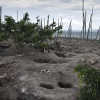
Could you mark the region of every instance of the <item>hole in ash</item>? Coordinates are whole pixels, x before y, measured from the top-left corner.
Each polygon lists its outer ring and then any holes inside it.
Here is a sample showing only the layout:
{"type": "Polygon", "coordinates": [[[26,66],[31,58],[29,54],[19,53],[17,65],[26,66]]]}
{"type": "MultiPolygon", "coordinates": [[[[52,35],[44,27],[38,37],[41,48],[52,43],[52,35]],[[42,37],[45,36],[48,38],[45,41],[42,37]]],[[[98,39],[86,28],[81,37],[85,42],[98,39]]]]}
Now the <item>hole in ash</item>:
{"type": "Polygon", "coordinates": [[[41,87],[48,89],[54,89],[54,87],[53,86],[49,84],[41,83],[40,86],[41,87]]]}
{"type": "Polygon", "coordinates": [[[72,88],[72,85],[70,83],[66,83],[58,82],[58,86],[61,88],[72,88]]]}
{"type": "Polygon", "coordinates": [[[35,62],[42,63],[49,63],[50,60],[46,59],[48,60],[44,59],[37,59],[39,60],[34,60],[35,62]]]}

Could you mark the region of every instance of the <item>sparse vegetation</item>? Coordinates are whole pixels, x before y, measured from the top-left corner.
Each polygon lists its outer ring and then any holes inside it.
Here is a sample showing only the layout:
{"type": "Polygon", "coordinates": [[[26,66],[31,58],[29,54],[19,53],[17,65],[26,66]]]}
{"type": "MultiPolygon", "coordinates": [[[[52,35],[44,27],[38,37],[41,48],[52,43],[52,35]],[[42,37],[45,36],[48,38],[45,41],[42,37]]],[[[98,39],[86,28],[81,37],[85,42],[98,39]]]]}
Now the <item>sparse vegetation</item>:
{"type": "Polygon", "coordinates": [[[46,49],[50,50],[49,49],[48,46],[48,42],[52,39],[52,35],[57,31],[61,32],[60,31],[61,28],[62,30],[62,26],[61,24],[57,26],[56,27],[56,22],[55,22],[53,17],[53,21],[50,25],[49,22],[49,15],[47,21],[47,25],[44,25],[43,27],[42,22],[42,18],[40,21],[39,17],[36,17],[37,21],[36,23],[31,23],[29,18],[29,14],[27,13],[25,13],[23,17],[23,19],[16,23],[14,19],[10,16],[5,16],[5,20],[3,25],[2,22],[0,26],[1,31],[0,36],[0,41],[2,41],[6,39],[11,38],[13,39],[16,46],[16,49],[23,47],[24,47],[24,44],[34,44],[35,48],[38,49],[43,52],[45,48],[46,49]]]}

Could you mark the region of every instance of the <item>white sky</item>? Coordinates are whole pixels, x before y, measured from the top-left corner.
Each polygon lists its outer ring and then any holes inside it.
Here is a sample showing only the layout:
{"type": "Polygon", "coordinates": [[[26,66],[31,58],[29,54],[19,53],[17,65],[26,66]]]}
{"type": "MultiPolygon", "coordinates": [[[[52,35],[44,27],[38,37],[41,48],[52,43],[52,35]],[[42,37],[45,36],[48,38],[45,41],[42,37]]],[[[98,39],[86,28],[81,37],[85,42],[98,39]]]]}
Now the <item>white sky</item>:
{"type": "MultiPolygon", "coordinates": [[[[62,16],[63,20],[64,26],[63,28],[67,30],[70,22],[72,19],[72,26],[73,30],[81,30],[82,28],[82,0],[0,0],[0,6],[2,6],[2,20],[4,19],[4,15],[8,15],[12,16],[16,21],[17,17],[17,9],[19,12],[19,20],[22,19],[24,13],[28,12],[30,16],[31,22],[35,22],[36,21],[36,17],[39,16],[41,17],[39,18],[47,18],[48,15],[50,15],[50,18],[51,22],[54,16],[56,23],[62,16]]],[[[94,4],[94,8],[93,23],[93,29],[98,29],[100,25],[100,0],[84,0],[85,2],[85,9],[87,12],[87,27],[88,25],[90,16],[92,7],[94,4]]]]}

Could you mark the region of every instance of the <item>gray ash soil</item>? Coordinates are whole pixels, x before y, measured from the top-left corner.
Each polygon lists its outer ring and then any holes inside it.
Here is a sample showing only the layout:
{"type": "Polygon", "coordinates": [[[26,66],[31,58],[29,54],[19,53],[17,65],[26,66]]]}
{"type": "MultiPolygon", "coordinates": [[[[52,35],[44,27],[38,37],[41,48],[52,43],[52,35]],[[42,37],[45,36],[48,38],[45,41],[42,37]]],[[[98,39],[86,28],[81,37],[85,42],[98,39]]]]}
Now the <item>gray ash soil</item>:
{"type": "MultiPolygon", "coordinates": [[[[18,53],[24,53],[24,55],[22,56],[16,56],[16,51],[15,46],[11,43],[13,42],[9,42],[10,46],[6,48],[3,48],[0,52],[0,100],[77,100],[78,96],[79,88],[79,81],[77,76],[78,75],[74,73],[74,69],[77,65],[82,64],[88,64],[93,67],[99,69],[100,69],[100,43],[97,41],[89,41],[77,39],[73,39],[71,40],[63,38],[59,38],[58,41],[60,44],[60,49],[54,48],[54,45],[52,45],[53,50],[48,53],[42,53],[38,51],[31,47],[25,46],[25,48],[18,53]]],[[[53,43],[53,39],[51,43],[52,44],[53,43]]]]}

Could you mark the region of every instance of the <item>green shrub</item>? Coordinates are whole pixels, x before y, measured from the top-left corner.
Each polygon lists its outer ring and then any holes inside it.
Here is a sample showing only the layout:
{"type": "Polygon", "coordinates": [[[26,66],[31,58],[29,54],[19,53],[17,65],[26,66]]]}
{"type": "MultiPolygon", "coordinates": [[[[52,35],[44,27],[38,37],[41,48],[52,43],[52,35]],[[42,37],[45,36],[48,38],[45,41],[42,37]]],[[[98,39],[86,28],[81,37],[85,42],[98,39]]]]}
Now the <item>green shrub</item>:
{"type": "Polygon", "coordinates": [[[35,49],[37,49],[41,51],[42,52],[44,52],[44,49],[48,48],[48,47],[47,43],[43,42],[35,44],[35,49]]]}
{"type": "Polygon", "coordinates": [[[100,100],[100,70],[95,69],[87,65],[79,65],[75,68],[75,72],[77,72],[78,76],[78,77],[80,80],[80,87],[79,96],[79,100],[100,100]]]}
{"type": "Polygon", "coordinates": [[[0,42],[1,42],[8,39],[9,37],[10,36],[6,33],[0,33],[0,42]]]}
{"type": "MultiPolygon", "coordinates": [[[[57,31],[62,29],[62,25],[60,25],[56,27],[56,21],[55,23],[53,19],[53,22],[50,24],[48,24],[44,26],[42,26],[42,20],[41,19],[41,23],[38,17],[37,22],[37,29],[35,26],[36,30],[34,28],[34,33],[32,34],[30,39],[31,43],[34,43],[35,48],[40,50],[40,51],[44,52],[44,49],[47,49],[49,53],[49,51],[50,51],[48,47],[48,42],[52,40],[52,35],[57,31]],[[41,25],[39,25],[39,21],[41,24],[41,25]]],[[[49,22],[49,19],[46,21],[49,22]]]]}

